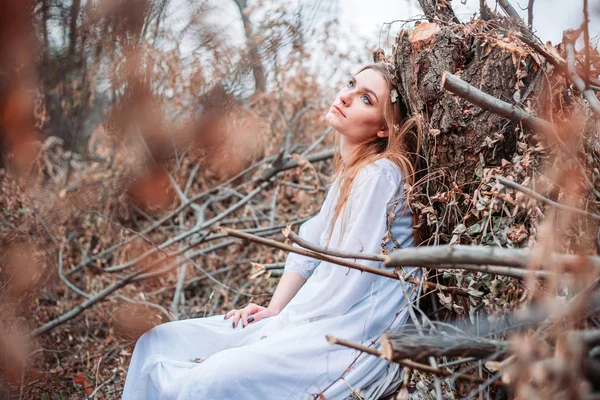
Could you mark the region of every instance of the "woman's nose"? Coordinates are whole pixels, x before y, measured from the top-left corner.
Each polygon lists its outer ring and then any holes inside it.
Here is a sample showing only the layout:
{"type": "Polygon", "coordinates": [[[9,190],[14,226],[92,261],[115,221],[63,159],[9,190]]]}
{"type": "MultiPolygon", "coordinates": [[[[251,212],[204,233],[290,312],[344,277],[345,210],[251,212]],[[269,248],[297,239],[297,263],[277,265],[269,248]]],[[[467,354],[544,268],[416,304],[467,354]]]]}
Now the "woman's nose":
{"type": "Polygon", "coordinates": [[[343,105],[347,106],[350,104],[351,100],[351,95],[350,91],[347,91],[340,93],[339,97],[340,101],[343,105]]]}

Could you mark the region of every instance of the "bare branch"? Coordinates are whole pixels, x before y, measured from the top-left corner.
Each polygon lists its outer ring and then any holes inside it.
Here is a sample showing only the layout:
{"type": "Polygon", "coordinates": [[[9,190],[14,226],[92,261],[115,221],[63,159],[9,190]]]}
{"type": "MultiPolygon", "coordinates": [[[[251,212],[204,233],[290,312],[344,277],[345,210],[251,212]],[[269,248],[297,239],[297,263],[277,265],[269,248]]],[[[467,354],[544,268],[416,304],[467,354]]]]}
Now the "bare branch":
{"type": "Polygon", "coordinates": [[[590,64],[590,46],[589,27],[589,23],[588,0],[583,0],[583,8],[584,20],[582,26],[584,38],[585,60],[584,69],[585,89],[589,91],[589,79],[591,75],[590,64]]]}
{"type": "Polygon", "coordinates": [[[502,9],[506,12],[508,16],[514,20],[519,22],[522,21],[522,20],[518,13],[510,3],[508,0],[498,0],[498,3],[502,9]]]}
{"type": "MultiPolygon", "coordinates": [[[[478,272],[515,277],[521,279],[531,276],[538,278],[547,278],[553,272],[545,271],[534,271],[523,269],[523,260],[519,258],[513,260],[516,266],[476,265],[477,264],[488,264],[487,260],[492,258],[481,257],[483,253],[488,257],[493,250],[510,250],[483,246],[434,246],[432,247],[410,248],[399,250],[386,257],[385,266],[422,266],[434,269],[461,269],[478,272]],[[462,256],[454,258],[447,248],[464,248],[464,252],[460,252],[462,256]],[[460,260],[471,260],[461,264],[460,260]],[[475,249],[472,253],[467,249],[475,249]],[[456,261],[457,264],[448,264],[456,261]]],[[[272,240],[260,238],[253,235],[226,228],[220,228],[223,233],[232,236],[321,260],[375,274],[393,279],[400,279],[394,272],[365,266],[330,256],[331,250],[320,253],[291,246],[272,240]]],[[[493,259],[503,260],[500,256],[493,259]]],[[[346,257],[351,253],[345,253],[346,257]]],[[[376,257],[375,254],[368,257],[376,257]]]]}
{"type": "Polygon", "coordinates": [[[269,181],[265,181],[247,195],[242,199],[234,204],[218,215],[198,226],[190,230],[183,232],[176,236],[166,241],[152,249],[147,251],[134,259],[122,264],[103,269],[108,272],[115,272],[123,270],[132,266],[152,255],[160,251],[164,252],[164,249],[189,237],[190,236],[203,231],[223,219],[227,216],[240,208],[250,201],[254,197],[263,191],[270,183],[269,181]]]}
{"type": "Polygon", "coordinates": [[[292,231],[290,226],[287,226],[283,231],[283,235],[288,238],[294,243],[296,243],[300,246],[316,252],[323,253],[333,256],[343,258],[359,259],[383,262],[385,259],[385,255],[372,254],[353,252],[348,252],[332,250],[327,249],[327,248],[310,243],[304,240],[292,231]]]}
{"type": "Polygon", "coordinates": [[[432,282],[428,281],[424,281],[423,284],[424,293],[430,290],[433,291],[438,291],[449,294],[456,295],[464,297],[468,297],[470,293],[458,287],[450,287],[432,282]]]}
{"type": "MultiPolygon", "coordinates": [[[[406,367],[443,377],[452,377],[457,379],[474,383],[485,383],[484,379],[478,377],[460,373],[456,373],[439,368],[437,368],[405,359],[393,359],[392,361],[406,367]]],[[[370,354],[377,356],[381,358],[385,358],[381,352],[373,348],[346,340],[333,337],[327,334],[326,338],[330,344],[336,344],[351,348],[370,354]]],[[[505,386],[500,382],[496,382],[495,385],[500,386],[505,386]]]]}
{"type": "Polygon", "coordinates": [[[57,270],[59,278],[72,290],[83,297],[87,298],[91,298],[91,295],[82,290],[75,285],[66,278],[63,273],[63,267],[64,263],[63,254],[63,245],[61,245],[59,249],[57,259],[58,257],[58,270],[57,270]]]}
{"type": "MultiPolygon", "coordinates": [[[[231,206],[220,214],[189,231],[184,232],[166,241],[152,249],[133,259],[123,264],[103,269],[108,272],[116,272],[130,267],[136,264],[159,251],[163,251],[167,247],[179,242],[194,234],[199,233],[213,225],[240,208],[247,203],[254,197],[263,191],[270,183],[270,178],[282,171],[299,166],[299,162],[295,160],[291,160],[267,169],[260,180],[264,180],[259,186],[249,193],[239,201],[231,206]]],[[[328,150],[323,152],[314,154],[305,158],[310,162],[326,160],[333,156],[333,150],[328,150]]]]}
{"type": "MultiPolygon", "coordinates": [[[[275,163],[269,168],[262,172],[261,179],[264,180],[268,180],[279,172],[297,167],[299,166],[299,162],[296,160],[291,160],[283,161],[283,160],[279,163],[275,163]]],[[[312,154],[304,158],[308,161],[312,163],[314,162],[327,160],[333,157],[334,151],[333,149],[329,149],[318,153],[312,154]]]]}
{"type": "Polygon", "coordinates": [[[563,43],[565,44],[565,48],[567,59],[567,67],[569,79],[573,82],[578,91],[582,94],[589,104],[592,110],[600,117],[600,102],[593,91],[590,89],[586,89],[586,83],[578,74],[576,70],[575,57],[575,51],[574,46],[575,42],[579,36],[580,31],[567,30],[563,35],[563,43]]]}
{"type": "Polygon", "coordinates": [[[504,178],[500,176],[496,177],[500,183],[505,186],[514,189],[523,193],[530,197],[543,203],[544,204],[558,208],[569,212],[573,212],[578,214],[595,220],[600,221],[600,215],[596,214],[583,210],[565,205],[559,203],[549,199],[536,192],[517,183],[504,178]]]}
{"type": "MultiPolygon", "coordinates": [[[[436,264],[452,263],[474,265],[483,265],[513,267],[514,272],[534,272],[525,270],[530,262],[531,252],[527,249],[514,249],[486,246],[444,245],[440,246],[407,248],[394,251],[386,257],[385,266],[404,266],[419,265],[437,269],[442,267],[436,264]]],[[[571,266],[579,266],[583,263],[587,263],[600,271],[600,256],[583,256],[557,253],[547,254],[543,262],[547,264],[563,266],[565,270],[569,270],[571,266]]],[[[449,265],[442,268],[451,268],[449,265]]],[[[549,271],[536,271],[540,273],[549,271]]],[[[462,269],[468,269],[461,266],[462,269]]]]}
{"type": "MultiPolygon", "coordinates": [[[[257,168],[262,164],[273,161],[276,157],[272,156],[259,161],[216,187],[209,189],[192,197],[187,201],[165,216],[149,227],[138,233],[139,234],[114,245],[106,249],[91,257],[87,257],[74,268],[67,273],[67,276],[98,259],[106,256],[112,253],[131,242],[137,238],[151,232],[175,216],[195,202],[203,198],[216,193],[221,189],[225,187],[243,175],[257,168]]],[[[254,183],[258,180],[254,180],[249,183],[254,183]]]]}
{"type": "MultiPolygon", "coordinates": [[[[594,193],[597,198],[600,198],[600,193],[596,190],[594,185],[589,179],[585,169],[579,161],[577,155],[575,155],[557,133],[552,124],[540,118],[534,116],[508,103],[489,95],[465,82],[459,78],[447,72],[445,72],[442,78],[442,87],[457,95],[482,108],[519,124],[523,124],[525,128],[542,133],[550,134],[560,145],[567,155],[578,164],[582,175],[590,191],[594,193]]],[[[592,91],[591,94],[595,100],[595,96],[592,91]]]]}
{"type": "Polygon", "coordinates": [[[34,330],[28,335],[34,338],[44,334],[52,330],[58,326],[74,318],[86,310],[116,291],[129,283],[139,273],[135,273],[105,288],[101,291],[86,300],[67,312],[52,320],[40,327],[34,330]]]}
{"type": "MultiPolygon", "coordinates": [[[[370,267],[336,258],[326,255],[292,246],[272,240],[263,238],[250,234],[227,228],[221,228],[221,232],[224,234],[264,245],[299,254],[309,257],[359,270],[363,272],[368,272],[393,279],[399,279],[394,271],[387,271],[376,268],[370,267]]],[[[323,253],[327,254],[330,252],[325,252],[323,253]]]]}
{"type": "MultiPolygon", "coordinates": [[[[236,293],[240,293],[217,280],[209,273],[203,269],[194,262],[193,258],[205,255],[210,252],[218,249],[223,248],[235,243],[234,240],[222,242],[212,247],[199,250],[188,255],[158,271],[153,270],[158,262],[152,263],[111,285],[94,295],[92,295],[82,303],[70,310],[29,333],[29,336],[36,337],[47,333],[62,324],[72,319],[106,298],[110,295],[128,284],[155,277],[168,272],[178,267],[184,262],[189,262],[208,277],[209,279],[223,287],[236,293]]],[[[264,234],[273,234],[273,228],[264,229],[264,234]]],[[[164,258],[159,262],[165,262],[164,258]]]]}
{"type": "Polygon", "coordinates": [[[435,22],[436,18],[444,22],[449,22],[460,23],[453,10],[449,1],[440,1],[441,5],[438,5],[438,0],[418,0],[420,6],[430,22],[435,22]]]}
{"type": "Polygon", "coordinates": [[[508,343],[503,341],[492,340],[479,337],[457,334],[447,334],[433,333],[426,336],[419,336],[401,331],[397,332],[386,333],[381,336],[382,353],[386,359],[390,360],[411,358],[409,359],[422,359],[430,356],[439,357],[469,357],[486,358],[494,355],[496,359],[508,352],[508,343]]]}
{"type": "Polygon", "coordinates": [[[529,0],[528,3],[527,9],[528,13],[528,24],[531,30],[532,28],[533,30],[533,23],[534,13],[533,15],[534,1],[536,0],[529,0]]]}
{"type": "Polygon", "coordinates": [[[491,112],[517,123],[521,123],[528,129],[538,132],[555,132],[552,124],[538,117],[536,117],[523,110],[486,93],[478,89],[459,78],[445,71],[442,78],[441,86],[451,92],[461,97],[483,109],[491,112]]]}
{"type": "Polygon", "coordinates": [[[481,0],[479,1],[480,11],[480,16],[482,20],[487,21],[491,19],[490,10],[486,3],[486,0],[481,0]]]}

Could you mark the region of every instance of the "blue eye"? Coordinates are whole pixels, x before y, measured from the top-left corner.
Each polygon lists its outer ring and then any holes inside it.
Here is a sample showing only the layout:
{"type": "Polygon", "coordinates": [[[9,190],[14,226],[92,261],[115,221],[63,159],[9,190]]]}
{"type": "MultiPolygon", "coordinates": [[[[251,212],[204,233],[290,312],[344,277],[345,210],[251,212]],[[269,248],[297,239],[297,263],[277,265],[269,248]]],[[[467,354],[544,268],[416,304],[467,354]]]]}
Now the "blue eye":
{"type": "Polygon", "coordinates": [[[365,103],[370,105],[371,103],[371,102],[368,96],[367,95],[363,95],[361,98],[361,100],[365,103]]]}
{"type": "Polygon", "coordinates": [[[354,88],[354,82],[353,80],[349,80],[348,83],[348,85],[347,85],[350,89],[354,88]]]}

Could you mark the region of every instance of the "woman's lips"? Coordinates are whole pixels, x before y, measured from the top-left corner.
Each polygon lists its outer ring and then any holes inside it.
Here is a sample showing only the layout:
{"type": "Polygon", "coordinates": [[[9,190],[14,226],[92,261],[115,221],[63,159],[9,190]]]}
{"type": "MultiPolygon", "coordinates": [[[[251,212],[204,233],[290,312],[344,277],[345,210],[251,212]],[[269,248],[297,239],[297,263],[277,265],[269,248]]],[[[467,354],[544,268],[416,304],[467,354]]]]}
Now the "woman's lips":
{"type": "Polygon", "coordinates": [[[339,107],[335,105],[334,106],[333,104],[332,109],[340,114],[344,117],[346,117],[345,115],[339,107]]]}

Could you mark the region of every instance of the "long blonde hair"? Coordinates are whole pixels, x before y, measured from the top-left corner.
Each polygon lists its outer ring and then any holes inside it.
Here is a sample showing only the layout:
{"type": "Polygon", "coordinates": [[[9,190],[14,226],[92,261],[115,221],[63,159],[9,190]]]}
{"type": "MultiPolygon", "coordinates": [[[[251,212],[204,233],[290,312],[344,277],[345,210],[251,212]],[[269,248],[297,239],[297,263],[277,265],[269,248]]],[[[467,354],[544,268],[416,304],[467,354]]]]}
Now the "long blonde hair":
{"type": "MultiPolygon", "coordinates": [[[[391,96],[387,94],[384,106],[383,123],[388,132],[388,137],[383,138],[376,136],[371,140],[360,145],[352,154],[348,163],[344,163],[341,157],[340,146],[340,134],[335,132],[334,171],[332,181],[338,179],[339,184],[339,197],[334,209],[333,220],[327,244],[329,244],[338,217],[342,214],[340,241],[344,230],[344,212],[353,182],[355,178],[362,168],[382,158],[386,158],[393,162],[401,170],[405,184],[414,185],[422,130],[421,119],[417,116],[409,117],[402,99],[398,96],[395,102],[391,101],[391,96]]],[[[362,68],[359,73],[367,69],[372,69],[379,72],[386,81],[391,94],[392,90],[397,90],[395,71],[394,65],[388,62],[378,62],[362,68]]]]}

